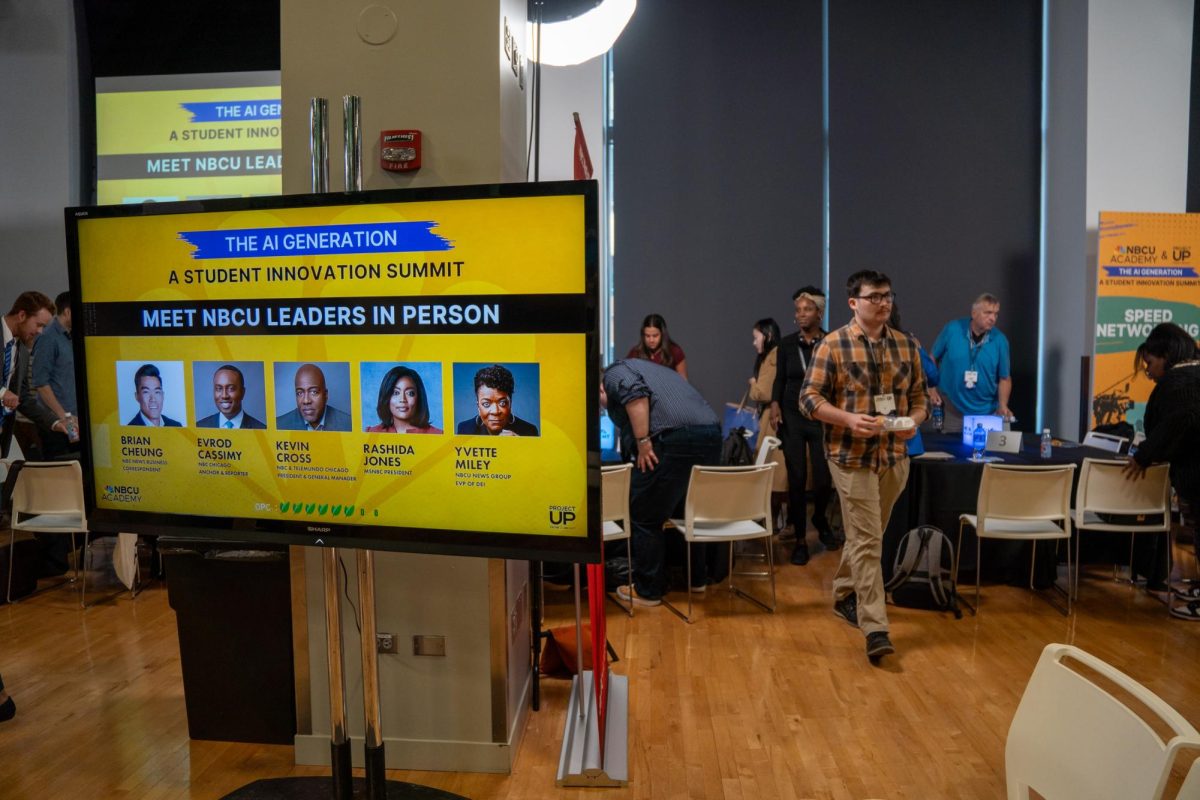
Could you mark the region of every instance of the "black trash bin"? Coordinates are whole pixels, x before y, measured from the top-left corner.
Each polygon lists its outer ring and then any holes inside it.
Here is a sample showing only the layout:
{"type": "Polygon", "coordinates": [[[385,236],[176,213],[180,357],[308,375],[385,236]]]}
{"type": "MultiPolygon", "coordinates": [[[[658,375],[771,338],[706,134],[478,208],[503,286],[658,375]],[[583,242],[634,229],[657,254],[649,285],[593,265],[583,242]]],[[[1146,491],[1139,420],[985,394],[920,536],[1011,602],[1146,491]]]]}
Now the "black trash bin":
{"type": "Polygon", "coordinates": [[[176,612],[189,735],[193,739],[278,744],[292,744],[296,730],[291,615],[290,580],[287,547],[168,537],[160,537],[157,544],[164,563],[170,607],[176,612]]]}

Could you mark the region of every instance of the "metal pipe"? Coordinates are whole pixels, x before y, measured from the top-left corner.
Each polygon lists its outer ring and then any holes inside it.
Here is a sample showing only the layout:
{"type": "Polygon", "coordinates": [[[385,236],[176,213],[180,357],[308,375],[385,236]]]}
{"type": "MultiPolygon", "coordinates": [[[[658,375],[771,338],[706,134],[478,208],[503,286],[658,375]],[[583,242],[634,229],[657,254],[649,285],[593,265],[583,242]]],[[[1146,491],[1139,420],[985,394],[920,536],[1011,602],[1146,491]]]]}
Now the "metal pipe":
{"type": "Polygon", "coordinates": [[[346,732],[346,717],[343,646],[338,587],[338,550],[332,547],[324,550],[322,554],[326,630],[327,636],[327,654],[331,733],[331,761],[335,800],[353,800],[350,742],[346,732]]]}
{"type": "MultiPolygon", "coordinates": [[[[583,685],[584,650],[582,640],[582,614],[580,565],[576,562],[574,566],[575,623],[577,663],[576,679],[577,701],[578,713],[581,720],[585,717],[583,685]]],[[[593,681],[598,676],[593,675],[593,681]]]]}
{"type": "Polygon", "coordinates": [[[371,800],[385,800],[386,788],[384,749],[381,727],[377,647],[376,642],[376,619],[373,551],[361,549],[357,553],[359,599],[362,613],[361,651],[365,729],[364,734],[367,797],[371,800]]]}
{"type": "Polygon", "coordinates": [[[544,2],[535,2],[535,27],[537,39],[535,45],[535,61],[533,70],[534,135],[535,139],[534,162],[534,182],[538,182],[540,178],[540,123],[541,101],[541,46],[543,11],[544,2]]]}
{"type": "Polygon", "coordinates": [[[328,155],[328,102],[326,98],[314,97],[310,101],[310,150],[311,172],[311,191],[315,193],[324,193],[328,191],[329,174],[328,155]]]}
{"type": "Polygon", "coordinates": [[[346,94],[343,98],[344,137],[344,182],[346,191],[362,191],[361,132],[361,100],[359,96],[346,94]]]}

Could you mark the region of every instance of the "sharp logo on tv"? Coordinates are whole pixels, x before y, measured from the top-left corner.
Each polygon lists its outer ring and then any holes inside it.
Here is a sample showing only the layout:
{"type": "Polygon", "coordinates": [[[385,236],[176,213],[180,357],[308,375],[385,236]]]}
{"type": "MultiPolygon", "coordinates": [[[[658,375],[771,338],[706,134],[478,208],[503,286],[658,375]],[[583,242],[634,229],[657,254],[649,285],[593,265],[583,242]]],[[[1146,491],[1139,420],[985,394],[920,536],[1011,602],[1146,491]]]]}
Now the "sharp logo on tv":
{"type": "Polygon", "coordinates": [[[97,531],[148,532],[309,545],[315,533],[334,546],[521,559],[598,561],[600,553],[598,265],[597,183],[581,181],[233,199],[65,210],[72,291],[77,304],[76,379],[86,402],[84,454],[89,524],[97,531]]]}

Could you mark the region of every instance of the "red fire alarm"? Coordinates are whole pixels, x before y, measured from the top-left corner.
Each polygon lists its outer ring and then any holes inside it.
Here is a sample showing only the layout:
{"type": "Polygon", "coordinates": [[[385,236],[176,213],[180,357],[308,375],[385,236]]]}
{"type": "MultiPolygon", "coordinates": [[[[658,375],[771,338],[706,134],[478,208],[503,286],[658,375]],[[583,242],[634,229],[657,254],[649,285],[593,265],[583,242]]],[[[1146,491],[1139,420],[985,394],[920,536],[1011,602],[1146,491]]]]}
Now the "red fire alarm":
{"type": "Polygon", "coordinates": [[[400,172],[417,171],[421,165],[421,132],[417,130],[386,130],[381,132],[381,166],[384,170],[400,172]]]}

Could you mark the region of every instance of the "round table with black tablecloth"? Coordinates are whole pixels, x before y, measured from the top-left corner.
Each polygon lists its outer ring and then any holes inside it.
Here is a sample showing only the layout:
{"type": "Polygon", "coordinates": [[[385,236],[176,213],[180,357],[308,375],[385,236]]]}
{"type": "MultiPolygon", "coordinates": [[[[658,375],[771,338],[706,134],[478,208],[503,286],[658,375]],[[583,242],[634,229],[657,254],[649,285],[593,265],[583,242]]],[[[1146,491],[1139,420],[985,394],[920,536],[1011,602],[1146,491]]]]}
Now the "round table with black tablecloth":
{"type": "MultiPolygon", "coordinates": [[[[972,446],[963,443],[961,434],[934,434],[922,432],[926,452],[938,451],[950,453],[954,458],[942,460],[913,457],[906,489],[896,503],[884,536],[882,558],[885,581],[891,577],[900,540],[906,532],[922,524],[931,524],[941,529],[953,544],[957,542],[960,514],[975,514],[984,463],[971,461],[972,446]]],[[[985,578],[1028,586],[1031,542],[987,540],[983,546],[983,574],[985,578]]],[[[1085,458],[1112,459],[1114,453],[1069,442],[1053,447],[1050,459],[1040,458],[1040,435],[1024,433],[1020,454],[986,453],[989,458],[1000,458],[997,463],[1022,465],[1081,464],[1085,458]]],[[[1055,541],[1041,541],[1034,584],[1040,588],[1048,587],[1055,578],[1055,541]]],[[[968,526],[963,533],[960,573],[968,583],[973,583],[976,551],[974,530],[968,526]]],[[[1084,560],[1100,560],[1102,549],[1115,554],[1120,551],[1107,536],[1091,536],[1085,536],[1084,560]]],[[[1125,556],[1115,559],[1124,562],[1125,556]]]]}

